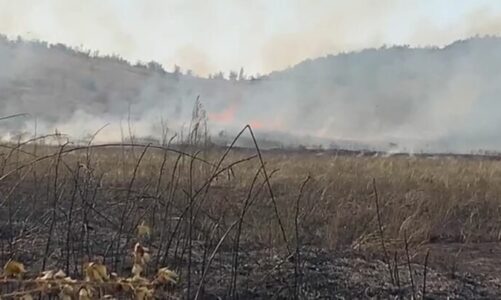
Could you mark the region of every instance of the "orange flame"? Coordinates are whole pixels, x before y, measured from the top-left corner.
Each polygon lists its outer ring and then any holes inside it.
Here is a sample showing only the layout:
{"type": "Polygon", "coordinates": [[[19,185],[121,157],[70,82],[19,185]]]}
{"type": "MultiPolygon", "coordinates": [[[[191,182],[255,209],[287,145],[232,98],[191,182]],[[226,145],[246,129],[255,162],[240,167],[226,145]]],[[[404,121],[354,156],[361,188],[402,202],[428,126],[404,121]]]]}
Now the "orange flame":
{"type": "Polygon", "coordinates": [[[272,121],[266,120],[262,120],[254,119],[249,122],[250,126],[254,129],[258,129],[277,130],[283,130],[284,128],[283,121],[280,119],[276,119],[272,121]]]}
{"type": "Polygon", "coordinates": [[[249,124],[252,128],[253,129],[261,129],[265,127],[263,123],[264,122],[262,122],[258,120],[253,120],[249,122],[249,124]]]}
{"type": "Polygon", "coordinates": [[[237,108],[235,104],[233,104],[221,112],[219,113],[209,113],[209,119],[218,123],[222,123],[227,124],[232,122],[235,120],[236,108],[237,108]]]}

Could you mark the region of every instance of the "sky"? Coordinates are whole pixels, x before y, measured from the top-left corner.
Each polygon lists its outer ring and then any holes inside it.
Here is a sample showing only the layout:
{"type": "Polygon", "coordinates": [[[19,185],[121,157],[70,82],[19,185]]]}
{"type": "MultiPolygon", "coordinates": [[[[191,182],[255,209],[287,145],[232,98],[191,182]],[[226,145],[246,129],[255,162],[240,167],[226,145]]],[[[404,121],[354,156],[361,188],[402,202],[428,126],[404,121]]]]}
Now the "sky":
{"type": "Polygon", "coordinates": [[[456,40],[478,35],[501,35],[501,0],[351,0],[347,1],[327,0],[133,0],[0,0],[0,33],[13,38],[20,36],[27,39],[35,39],[98,51],[102,54],[118,54],[132,62],[153,60],[162,64],[168,70],[172,70],[176,64],[203,76],[220,71],[227,72],[244,68],[246,74],[264,74],[292,66],[306,59],[384,45],[443,46],[456,40]]]}

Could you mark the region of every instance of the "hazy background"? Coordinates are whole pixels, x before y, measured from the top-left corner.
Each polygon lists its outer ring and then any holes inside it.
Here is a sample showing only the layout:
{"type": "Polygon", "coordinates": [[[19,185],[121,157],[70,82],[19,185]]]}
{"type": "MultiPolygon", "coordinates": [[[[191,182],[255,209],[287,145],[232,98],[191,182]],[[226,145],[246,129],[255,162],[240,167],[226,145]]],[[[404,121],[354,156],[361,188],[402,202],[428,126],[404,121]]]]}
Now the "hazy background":
{"type": "Polygon", "coordinates": [[[118,140],[131,117],[134,133],[139,136],[159,136],[162,121],[174,132],[188,127],[194,102],[198,94],[208,113],[210,127],[214,135],[225,129],[229,134],[248,123],[268,138],[295,143],[352,146],[388,148],[389,142],[398,144],[397,150],[467,152],[480,149],[501,150],[501,123],[497,113],[500,108],[501,40],[494,37],[467,39],[473,36],[501,35],[501,3],[497,1],[401,1],[393,0],[371,1],[156,1],[15,1],[0,0],[0,33],[7,35],[0,42],[0,116],[21,112],[30,113],[32,117],[2,122],[0,129],[5,139],[23,131],[34,131],[49,132],[56,128],[77,138],[90,134],[105,124],[111,124],[99,134],[98,141],[118,140]],[[26,40],[41,40],[45,43],[16,41],[17,35],[26,40]],[[157,63],[146,66],[136,65],[136,61],[157,63]],[[228,80],[230,71],[236,72],[236,80],[228,80]],[[181,72],[175,72],[174,65],[181,65],[181,72]],[[224,71],[223,78],[213,75],[224,71]],[[242,67],[244,76],[237,76],[242,67]]]}
{"type": "Polygon", "coordinates": [[[196,0],[89,0],[85,1],[69,0],[43,0],[39,1],[23,0],[0,0],[0,32],[11,37],[18,36],[98,50],[104,54],[119,54],[129,60],[158,61],[171,71],[175,63],[202,75],[219,71],[237,70],[244,66],[248,74],[266,73],[298,63],[304,59],[382,45],[407,44],[415,46],[446,45],[456,40],[478,34],[499,34],[501,29],[501,2],[494,0],[452,0],[430,1],[396,0],[317,0],[313,1],[301,0],[214,0],[210,1],[196,0]]]}

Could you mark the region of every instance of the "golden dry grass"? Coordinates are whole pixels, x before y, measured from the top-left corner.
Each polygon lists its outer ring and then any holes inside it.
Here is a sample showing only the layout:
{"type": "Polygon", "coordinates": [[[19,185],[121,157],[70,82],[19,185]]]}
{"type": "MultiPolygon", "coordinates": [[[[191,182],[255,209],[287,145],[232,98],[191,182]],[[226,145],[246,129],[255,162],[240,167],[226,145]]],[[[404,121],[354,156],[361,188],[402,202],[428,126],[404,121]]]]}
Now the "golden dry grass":
{"type": "MultiPolygon", "coordinates": [[[[358,157],[345,155],[304,153],[268,152],[264,156],[268,173],[273,173],[270,179],[278,205],[280,215],[291,232],[295,201],[302,183],[309,174],[313,178],[307,185],[302,201],[301,217],[305,238],[328,247],[350,244],[362,237],[372,235],[377,229],[372,180],[376,179],[381,201],[381,213],[387,237],[398,239],[405,230],[414,242],[442,241],[495,241],[500,238],[501,222],[497,219],[500,203],[501,186],[497,182],[501,180],[501,161],[447,157],[432,158],[410,157],[358,157]]],[[[124,192],[128,187],[143,148],[137,147],[133,150],[111,147],[107,149],[92,149],[89,154],[90,166],[87,166],[86,149],[62,155],[62,160],[67,167],[60,166],[60,181],[69,176],[80,166],[80,171],[92,173],[92,178],[99,179],[100,189],[104,191],[124,192]]],[[[255,158],[232,167],[233,173],[223,172],[211,184],[212,188],[207,194],[206,208],[215,215],[228,215],[228,222],[239,207],[259,167],[259,161],[255,158]]],[[[179,185],[177,192],[184,193],[189,182],[191,158],[181,157],[175,176],[171,173],[178,158],[178,154],[167,154],[163,175],[159,187],[157,182],[164,157],[162,150],[148,149],[136,171],[133,189],[135,193],[153,194],[157,189],[161,192],[169,187],[173,176],[179,185]]],[[[33,183],[33,174],[38,173],[39,180],[53,176],[57,148],[38,149],[38,156],[51,154],[55,156],[15,172],[2,181],[4,189],[20,177],[24,177],[19,189],[33,183]]],[[[269,195],[263,187],[247,222],[256,226],[264,225],[268,213],[269,195]]],[[[196,161],[191,168],[193,189],[200,188],[213,171],[208,164],[196,161]]],[[[6,164],[5,173],[35,158],[15,152],[6,164]]],[[[227,157],[221,167],[253,155],[252,151],[237,151],[227,157]]],[[[199,157],[215,164],[223,152],[214,150],[200,153],[199,157]]],[[[258,229],[254,234],[270,233],[258,229]]]]}

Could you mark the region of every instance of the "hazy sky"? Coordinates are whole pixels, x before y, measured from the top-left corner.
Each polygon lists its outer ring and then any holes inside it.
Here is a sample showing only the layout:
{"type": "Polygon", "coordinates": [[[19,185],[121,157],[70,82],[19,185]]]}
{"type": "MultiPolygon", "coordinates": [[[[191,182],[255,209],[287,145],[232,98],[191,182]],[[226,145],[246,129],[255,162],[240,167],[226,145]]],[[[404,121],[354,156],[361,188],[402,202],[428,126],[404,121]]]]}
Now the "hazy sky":
{"type": "Polygon", "coordinates": [[[0,33],[13,37],[20,35],[26,38],[44,40],[54,43],[59,42],[74,46],[82,46],[86,49],[98,50],[103,54],[116,53],[134,62],[155,60],[161,63],[170,71],[175,63],[202,75],[218,71],[238,70],[242,65],[248,74],[265,73],[295,64],[307,58],[387,44],[441,45],[477,34],[501,34],[501,1],[497,0],[318,0],[138,0],[15,0],[0,0],[0,33]]]}

